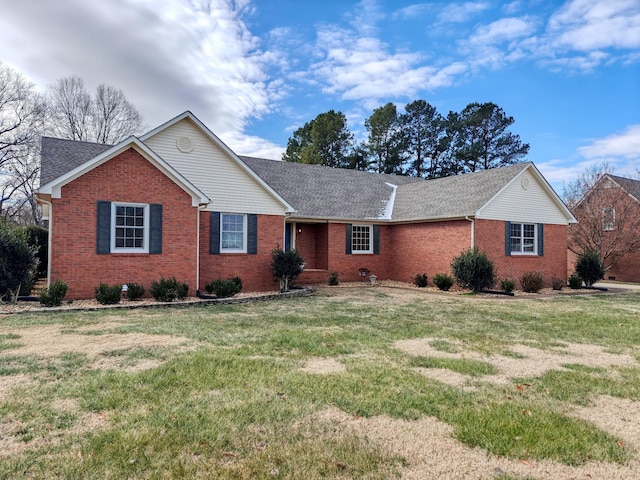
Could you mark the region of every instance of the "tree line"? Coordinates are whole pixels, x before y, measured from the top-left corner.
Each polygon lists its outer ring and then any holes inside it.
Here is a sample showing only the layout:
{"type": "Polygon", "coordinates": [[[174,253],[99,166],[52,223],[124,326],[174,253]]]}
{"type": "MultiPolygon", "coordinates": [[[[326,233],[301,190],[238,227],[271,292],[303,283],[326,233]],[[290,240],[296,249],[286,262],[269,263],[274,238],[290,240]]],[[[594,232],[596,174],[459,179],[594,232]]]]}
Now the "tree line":
{"type": "Polygon", "coordinates": [[[527,155],[530,147],[521,141],[519,136],[508,130],[515,120],[494,103],[470,103],[460,112],[450,111],[445,118],[435,107],[424,100],[415,100],[405,106],[403,112],[398,112],[396,105],[390,102],[373,110],[371,116],[366,119],[364,125],[368,135],[365,141],[357,142],[353,133],[349,130],[344,113],[332,110],[322,113],[296,130],[289,139],[282,159],[287,161],[418,177],[430,179],[483,170],[518,163],[527,155]]]}
{"type": "Polygon", "coordinates": [[[0,61],[0,221],[11,221],[18,224],[39,224],[41,216],[33,195],[39,180],[39,154],[41,136],[48,135],[59,138],[108,144],[114,144],[131,135],[142,133],[146,128],[143,117],[120,89],[101,83],[91,95],[81,77],[71,76],[60,79],[48,86],[45,93],[39,93],[33,84],[9,66],[0,61]]]}

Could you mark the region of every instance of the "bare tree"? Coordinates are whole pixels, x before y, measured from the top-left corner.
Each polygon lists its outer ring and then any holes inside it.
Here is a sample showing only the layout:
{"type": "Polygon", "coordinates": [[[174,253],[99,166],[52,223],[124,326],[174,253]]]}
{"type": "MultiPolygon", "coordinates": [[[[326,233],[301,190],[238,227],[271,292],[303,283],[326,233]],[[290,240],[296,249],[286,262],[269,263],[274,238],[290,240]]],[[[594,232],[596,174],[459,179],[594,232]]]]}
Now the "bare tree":
{"type": "Polygon", "coordinates": [[[604,163],[589,168],[574,181],[565,186],[563,196],[574,216],[578,219],[578,223],[570,225],[568,247],[574,253],[579,255],[586,251],[595,251],[599,253],[605,269],[609,270],[630,254],[640,251],[640,200],[636,195],[640,188],[640,181],[612,175],[613,170],[608,164],[604,163]]]}
{"type": "MultiPolygon", "coordinates": [[[[37,151],[39,144],[39,138],[43,128],[43,104],[33,85],[20,74],[7,65],[0,62],[0,213],[6,218],[19,219],[24,217],[25,205],[33,214],[37,210],[33,201],[33,188],[37,181],[39,170],[37,159],[37,151]]],[[[26,222],[38,222],[39,218],[36,214],[26,222]]]]}
{"type": "Polygon", "coordinates": [[[70,76],[59,80],[49,87],[48,97],[49,111],[49,130],[52,134],[61,138],[107,144],[114,144],[133,134],[141,133],[145,127],[143,118],[133,104],[127,100],[123,91],[104,84],[98,85],[94,99],[88,92],[84,82],[80,77],[70,76]]]}

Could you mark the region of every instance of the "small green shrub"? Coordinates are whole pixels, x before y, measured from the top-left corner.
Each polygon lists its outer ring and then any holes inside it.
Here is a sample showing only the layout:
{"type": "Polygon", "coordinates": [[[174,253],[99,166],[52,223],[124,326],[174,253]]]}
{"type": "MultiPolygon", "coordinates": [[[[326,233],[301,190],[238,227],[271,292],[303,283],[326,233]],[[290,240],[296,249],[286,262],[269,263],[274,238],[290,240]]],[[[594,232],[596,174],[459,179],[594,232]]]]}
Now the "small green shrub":
{"type": "Polygon", "coordinates": [[[281,293],[289,291],[289,287],[293,282],[302,272],[304,268],[304,261],[297,251],[294,249],[286,251],[277,248],[272,251],[272,257],[271,270],[275,279],[279,281],[281,293]]]}
{"type": "Polygon", "coordinates": [[[508,293],[513,291],[515,288],[515,281],[511,279],[505,279],[501,281],[501,290],[508,293]]]}
{"type": "Polygon", "coordinates": [[[150,291],[151,294],[156,301],[167,302],[171,302],[177,299],[184,299],[188,293],[188,285],[185,283],[178,282],[175,277],[168,279],[161,278],[159,281],[152,281],[150,291]]]}
{"type": "Polygon", "coordinates": [[[46,287],[42,289],[39,296],[39,300],[40,304],[46,307],[56,307],[61,305],[64,298],[66,294],[68,287],[67,283],[58,280],[50,284],[48,288],[46,287]]]}
{"type": "Polygon", "coordinates": [[[338,272],[333,271],[329,276],[328,281],[328,285],[333,286],[339,285],[338,272]]]}
{"type": "Polygon", "coordinates": [[[140,284],[133,282],[127,284],[128,288],[126,294],[126,298],[131,301],[134,301],[139,299],[144,295],[145,291],[144,287],[140,284]]]}
{"type": "Polygon", "coordinates": [[[524,292],[533,293],[538,293],[544,286],[544,280],[540,272],[527,272],[522,275],[521,282],[522,288],[524,292]]]}
{"type": "Polygon", "coordinates": [[[460,287],[470,289],[476,292],[493,286],[495,282],[494,266],[487,256],[484,252],[480,252],[476,247],[465,251],[455,258],[451,264],[453,273],[457,283],[460,287]]]}
{"type": "Polygon", "coordinates": [[[428,282],[428,281],[426,273],[422,273],[424,274],[416,274],[414,278],[414,284],[418,287],[423,288],[427,286],[428,282]]]}
{"type": "Polygon", "coordinates": [[[450,276],[444,273],[439,273],[433,276],[433,282],[439,289],[444,291],[448,291],[454,283],[454,279],[450,276]]]}
{"type": "Polygon", "coordinates": [[[568,280],[569,286],[572,289],[578,289],[582,288],[583,283],[583,279],[578,275],[574,273],[570,276],[568,280]]]}
{"type": "Polygon", "coordinates": [[[24,230],[12,226],[2,219],[0,219],[0,302],[4,299],[10,299],[17,296],[21,292],[29,293],[28,289],[32,283],[32,276],[37,267],[37,260],[36,256],[37,248],[32,246],[28,243],[27,236],[24,230]]]}
{"type": "Polygon", "coordinates": [[[599,253],[593,250],[587,250],[579,256],[576,262],[575,269],[576,273],[582,278],[587,287],[591,287],[596,282],[604,277],[605,270],[601,259],[599,253]]]}
{"type": "Polygon", "coordinates": [[[121,290],[122,286],[119,284],[111,286],[105,283],[101,283],[94,289],[95,293],[95,297],[98,302],[103,305],[111,305],[120,303],[121,294],[121,290]]]}
{"type": "Polygon", "coordinates": [[[35,278],[39,278],[46,277],[48,260],[48,231],[47,229],[37,225],[28,225],[23,227],[22,227],[28,243],[36,252],[36,256],[39,262],[37,268],[37,273],[35,278]]]}
{"type": "Polygon", "coordinates": [[[242,286],[242,282],[239,276],[234,278],[225,280],[221,279],[217,279],[213,280],[206,285],[205,286],[205,291],[209,294],[214,294],[220,298],[226,298],[231,297],[235,295],[241,291],[242,286]]]}

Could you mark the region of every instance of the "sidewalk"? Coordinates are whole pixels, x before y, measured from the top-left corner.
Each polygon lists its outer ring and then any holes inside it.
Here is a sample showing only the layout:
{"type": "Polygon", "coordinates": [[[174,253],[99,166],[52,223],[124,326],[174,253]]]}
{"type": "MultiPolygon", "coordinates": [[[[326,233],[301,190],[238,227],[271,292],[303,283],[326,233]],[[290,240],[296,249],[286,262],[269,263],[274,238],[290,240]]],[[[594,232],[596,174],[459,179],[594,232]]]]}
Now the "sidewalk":
{"type": "Polygon", "coordinates": [[[594,284],[594,286],[612,289],[632,291],[640,291],[640,284],[636,283],[627,283],[601,281],[594,284]]]}

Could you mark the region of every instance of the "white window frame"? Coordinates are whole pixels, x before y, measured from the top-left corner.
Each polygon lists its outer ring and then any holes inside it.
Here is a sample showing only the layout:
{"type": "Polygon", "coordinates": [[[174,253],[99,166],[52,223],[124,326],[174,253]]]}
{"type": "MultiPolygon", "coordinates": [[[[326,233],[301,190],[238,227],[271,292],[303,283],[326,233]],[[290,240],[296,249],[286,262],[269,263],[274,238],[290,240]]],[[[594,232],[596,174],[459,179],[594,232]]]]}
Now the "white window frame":
{"type": "Polygon", "coordinates": [[[615,228],[615,207],[603,207],[602,210],[602,225],[603,231],[613,231],[615,228]],[[606,217],[609,215],[609,218],[606,217]]]}
{"type": "Polygon", "coordinates": [[[149,204],[132,203],[122,202],[111,202],[111,220],[110,243],[110,249],[111,253],[149,253],[149,239],[150,213],[149,204]],[[116,247],[116,229],[123,227],[116,225],[116,213],[118,207],[126,207],[143,208],[143,247],[116,247]]]}
{"type": "Polygon", "coordinates": [[[509,236],[510,253],[515,256],[519,255],[528,256],[534,256],[538,255],[538,224],[533,223],[519,222],[511,222],[509,236]],[[524,237],[524,226],[526,225],[533,226],[533,230],[534,234],[533,239],[533,251],[524,251],[524,242],[525,238],[529,239],[532,237],[524,237]],[[520,225],[520,235],[519,235],[521,250],[513,250],[511,239],[515,238],[519,238],[512,235],[512,230],[515,225],[520,225]]]}
{"type": "Polygon", "coordinates": [[[248,226],[247,216],[246,214],[232,213],[220,213],[220,253],[247,253],[247,248],[248,226]],[[235,248],[224,248],[223,243],[224,229],[223,231],[224,219],[227,216],[237,216],[242,217],[243,228],[242,233],[243,239],[242,241],[243,245],[241,249],[235,248]]]}
{"type": "Polygon", "coordinates": [[[352,224],[351,241],[351,248],[352,254],[373,254],[373,225],[369,224],[352,224]],[[369,246],[367,250],[361,249],[356,249],[356,242],[355,244],[356,236],[356,229],[368,229],[369,233],[369,246]]]}

